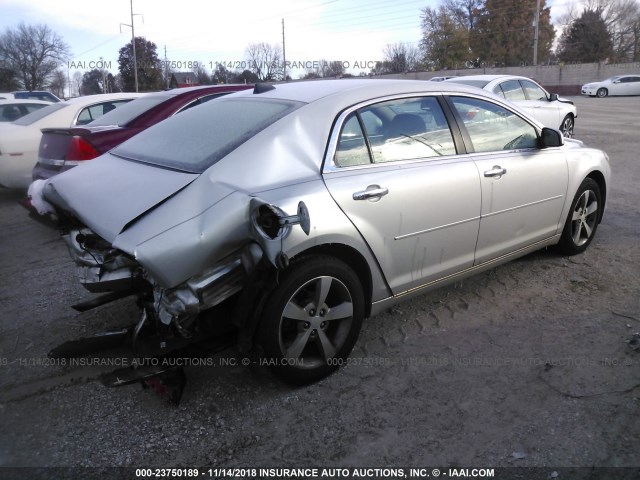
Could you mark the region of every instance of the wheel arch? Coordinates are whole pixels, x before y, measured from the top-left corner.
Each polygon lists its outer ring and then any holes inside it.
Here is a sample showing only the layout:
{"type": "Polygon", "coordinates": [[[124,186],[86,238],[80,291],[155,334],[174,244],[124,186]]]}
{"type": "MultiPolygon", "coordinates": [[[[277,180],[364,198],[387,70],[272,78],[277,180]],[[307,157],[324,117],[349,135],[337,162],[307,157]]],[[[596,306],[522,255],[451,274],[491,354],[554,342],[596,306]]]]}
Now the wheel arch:
{"type": "Polygon", "coordinates": [[[588,174],[586,178],[590,178],[597,183],[600,190],[602,205],[600,216],[598,223],[602,220],[603,215],[606,204],[607,190],[605,178],[603,174],[599,170],[594,170],[588,174]]]}
{"type": "Polygon", "coordinates": [[[365,303],[365,318],[369,317],[371,313],[373,282],[372,274],[366,260],[362,254],[353,247],[338,243],[332,243],[314,246],[297,254],[293,259],[297,259],[312,255],[324,255],[333,257],[339,259],[352,268],[361,281],[365,303]]]}

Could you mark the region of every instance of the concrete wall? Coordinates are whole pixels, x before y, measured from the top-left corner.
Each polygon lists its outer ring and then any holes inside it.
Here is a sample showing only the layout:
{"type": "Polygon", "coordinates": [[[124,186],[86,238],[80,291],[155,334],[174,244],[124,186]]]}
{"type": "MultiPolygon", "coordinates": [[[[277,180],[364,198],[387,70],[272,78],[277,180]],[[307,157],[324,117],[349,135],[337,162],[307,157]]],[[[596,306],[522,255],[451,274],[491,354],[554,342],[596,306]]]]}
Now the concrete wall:
{"type": "Polygon", "coordinates": [[[551,92],[566,95],[579,95],[581,86],[586,83],[603,80],[615,75],[626,74],[640,74],[640,62],[617,64],[591,63],[587,64],[546,65],[517,67],[505,67],[464,69],[427,72],[412,72],[404,74],[392,74],[379,76],[383,78],[395,78],[427,80],[436,76],[492,74],[503,74],[524,76],[534,79],[551,92]]]}

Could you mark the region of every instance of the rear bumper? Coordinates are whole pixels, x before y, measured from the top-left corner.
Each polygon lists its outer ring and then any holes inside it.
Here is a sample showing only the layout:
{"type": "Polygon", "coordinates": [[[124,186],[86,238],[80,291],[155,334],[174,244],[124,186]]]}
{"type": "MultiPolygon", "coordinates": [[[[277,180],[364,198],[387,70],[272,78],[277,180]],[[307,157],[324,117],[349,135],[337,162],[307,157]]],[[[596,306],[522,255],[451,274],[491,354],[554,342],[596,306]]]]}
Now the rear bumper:
{"type": "Polygon", "coordinates": [[[32,176],[32,180],[46,180],[58,174],[77,166],[78,162],[74,162],[62,160],[43,159],[41,157],[33,169],[32,176]]]}

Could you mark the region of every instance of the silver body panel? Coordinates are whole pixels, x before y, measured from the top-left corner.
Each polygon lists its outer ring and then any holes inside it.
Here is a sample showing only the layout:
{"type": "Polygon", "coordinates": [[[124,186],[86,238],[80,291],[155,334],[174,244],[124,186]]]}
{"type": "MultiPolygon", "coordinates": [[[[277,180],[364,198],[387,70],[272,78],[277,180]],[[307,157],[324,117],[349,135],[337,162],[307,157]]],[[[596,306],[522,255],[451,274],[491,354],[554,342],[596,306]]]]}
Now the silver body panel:
{"type": "MultiPolygon", "coordinates": [[[[259,97],[303,101],[308,103],[258,133],[202,173],[187,173],[131,161],[109,154],[50,179],[45,186],[45,198],[73,214],[84,224],[117,249],[133,257],[159,289],[184,288],[193,278],[223,262],[257,241],[250,227],[252,198],[271,204],[291,216],[302,200],[308,209],[311,227],[308,236],[296,225],[271,242],[291,259],[321,246],[342,246],[363,258],[370,272],[372,313],[398,299],[474,273],[558,241],[574,195],[585,176],[597,169],[608,183],[610,171],[606,156],[601,151],[584,148],[580,142],[566,140],[564,145],[556,148],[461,154],[344,168],[331,164],[345,112],[364,104],[394,98],[456,94],[484,99],[510,109],[540,132],[542,126],[512,105],[490,94],[448,82],[356,80],[352,81],[304,82],[277,86],[259,97]],[[355,200],[353,195],[371,188],[387,188],[389,193],[374,199],[355,200]],[[497,166],[506,168],[507,174],[487,178],[483,173],[497,166]]],[[[270,261],[276,262],[271,249],[263,248],[270,261]]],[[[252,96],[249,90],[225,98],[252,96]]]]}

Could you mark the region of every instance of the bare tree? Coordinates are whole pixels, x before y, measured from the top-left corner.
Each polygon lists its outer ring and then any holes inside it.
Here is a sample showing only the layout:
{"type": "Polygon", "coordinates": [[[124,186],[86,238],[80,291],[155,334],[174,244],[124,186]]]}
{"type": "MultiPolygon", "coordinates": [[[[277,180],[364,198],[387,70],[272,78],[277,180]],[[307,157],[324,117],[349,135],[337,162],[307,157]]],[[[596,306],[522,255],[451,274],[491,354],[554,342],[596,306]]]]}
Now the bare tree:
{"type": "Polygon", "coordinates": [[[19,83],[27,90],[36,90],[44,88],[49,82],[61,63],[65,62],[70,56],[69,47],[58,34],[54,32],[46,25],[27,25],[22,23],[16,28],[7,28],[0,38],[0,59],[10,68],[16,72],[19,83]]]}
{"type": "Polygon", "coordinates": [[[82,86],[83,74],[79,71],[75,71],[72,77],[71,82],[70,95],[71,97],[76,96],[80,96],[81,86],[82,86]]]}
{"type": "Polygon", "coordinates": [[[313,63],[313,65],[305,69],[305,75],[302,77],[305,79],[318,78],[339,77],[343,76],[345,72],[345,68],[343,62],[339,61],[329,61],[325,59],[321,59],[313,63]]]}
{"type": "Polygon", "coordinates": [[[192,72],[197,76],[197,82],[201,85],[210,85],[212,82],[211,76],[208,73],[203,63],[198,62],[192,69],[192,72]]]}
{"type": "Polygon", "coordinates": [[[383,52],[384,57],[381,65],[385,73],[399,73],[413,71],[417,71],[421,66],[419,49],[415,46],[409,43],[397,42],[399,43],[388,44],[384,47],[383,52]]]}
{"type": "Polygon", "coordinates": [[[245,52],[249,65],[249,69],[258,77],[260,81],[274,81],[281,80],[283,76],[282,48],[278,45],[274,45],[263,42],[258,43],[252,43],[248,45],[245,52]]]}
{"type": "Polygon", "coordinates": [[[52,93],[60,98],[64,98],[65,89],[67,85],[67,76],[65,71],[58,69],[54,73],[51,78],[48,88],[52,93]]]}

